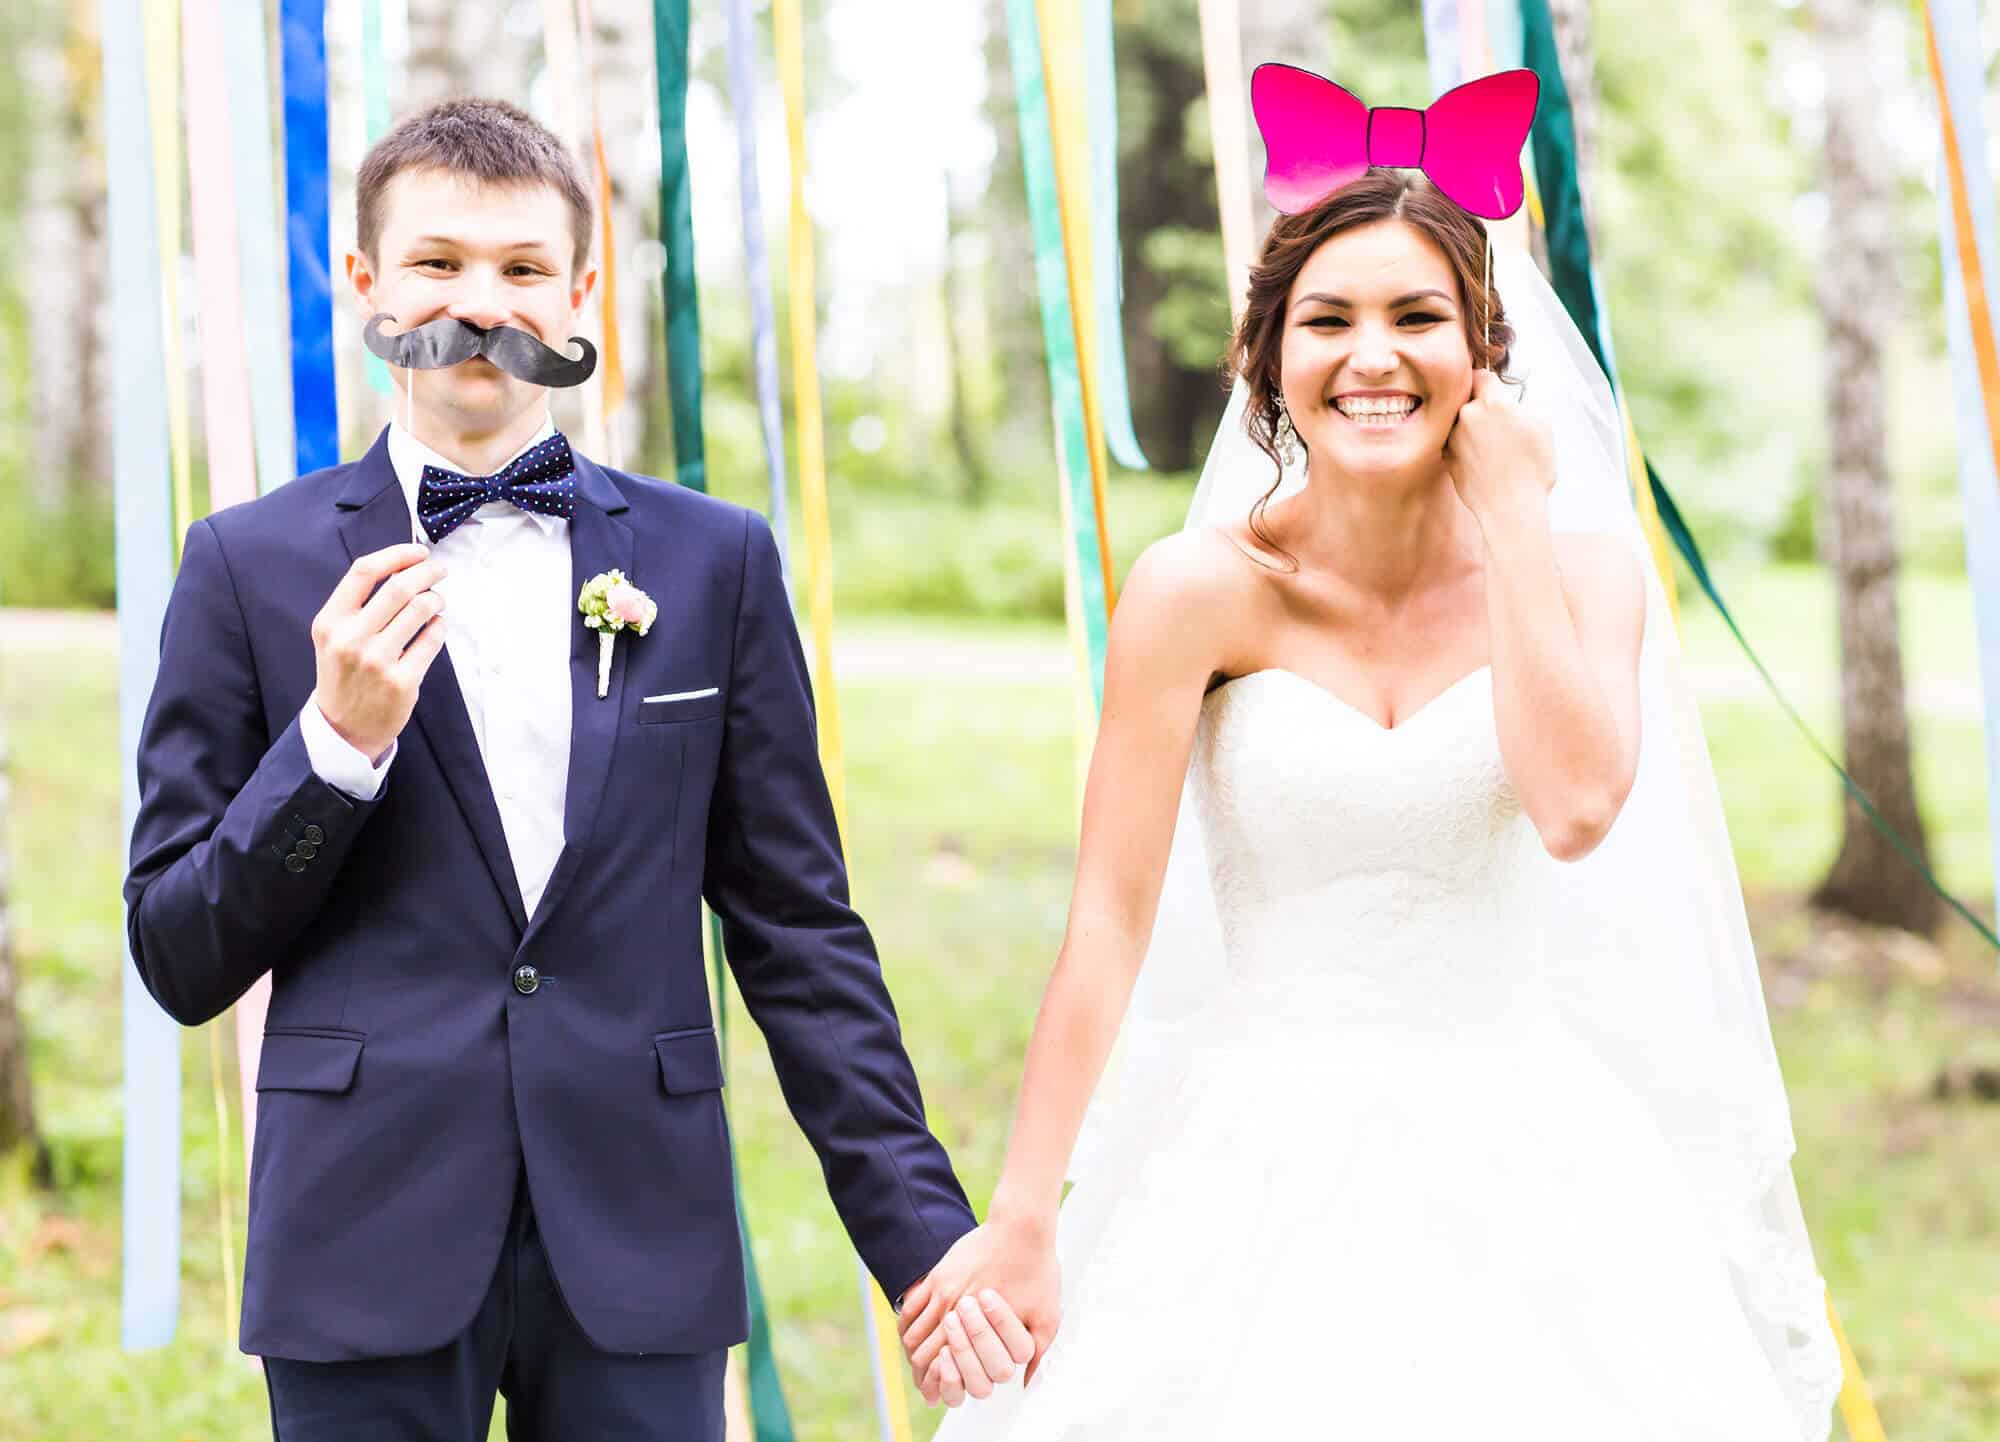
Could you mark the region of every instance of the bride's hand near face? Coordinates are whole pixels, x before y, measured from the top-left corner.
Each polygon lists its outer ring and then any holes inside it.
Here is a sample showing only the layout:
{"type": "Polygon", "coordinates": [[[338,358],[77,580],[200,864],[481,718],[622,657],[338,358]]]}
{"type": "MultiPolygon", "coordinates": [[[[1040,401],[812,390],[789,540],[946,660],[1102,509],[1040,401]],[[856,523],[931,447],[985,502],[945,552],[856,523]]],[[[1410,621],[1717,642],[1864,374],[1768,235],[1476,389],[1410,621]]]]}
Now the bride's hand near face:
{"type": "Polygon", "coordinates": [[[1477,369],[1472,372],[1472,390],[1446,440],[1443,455],[1454,486],[1465,505],[1483,525],[1493,518],[1521,511],[1544,509],[1556,477],[1553,434],[1544,420],[1523,410],[1506,385],[1491,370],[1477,369]]]}

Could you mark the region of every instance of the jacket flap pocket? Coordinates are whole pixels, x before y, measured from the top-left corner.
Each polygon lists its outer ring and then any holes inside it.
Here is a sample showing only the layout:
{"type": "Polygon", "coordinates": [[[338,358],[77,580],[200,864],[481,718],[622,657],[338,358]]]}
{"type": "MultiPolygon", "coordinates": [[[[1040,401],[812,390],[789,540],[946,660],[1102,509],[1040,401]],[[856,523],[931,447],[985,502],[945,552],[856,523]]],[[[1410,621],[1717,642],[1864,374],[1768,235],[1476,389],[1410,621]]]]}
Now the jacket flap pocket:
{"type": "Polygon", "coordinates": [[[721,1060],[716,1037],[712,1027],[657,1035],[655,1042],[663,1084],[667,1093],[674,1094],[720,1089],[724,1083],[721,1060]]]}
{"type": "Polygon", "coordinates": [[[352,1086],[364,1044],[362,1035],[319,1032],[286,1031],[265,1033],[256,1084],[258,1091],[346,1092],[352,1086]]]}

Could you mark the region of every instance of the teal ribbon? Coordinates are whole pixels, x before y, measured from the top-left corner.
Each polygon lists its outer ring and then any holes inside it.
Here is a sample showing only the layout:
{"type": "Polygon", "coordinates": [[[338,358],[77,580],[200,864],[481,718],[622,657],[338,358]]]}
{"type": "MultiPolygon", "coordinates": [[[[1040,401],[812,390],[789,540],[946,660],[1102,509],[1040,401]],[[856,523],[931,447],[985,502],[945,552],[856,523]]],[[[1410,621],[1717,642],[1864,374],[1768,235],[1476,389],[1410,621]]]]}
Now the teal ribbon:
{"type": "Polygon", "coordinates": [[[666,342],[677,481],[692,489],[706,491],[705,451],[701,422],[701,373],[700,340],[685,115],[688,80],[689,25],[687,0],[654,0],[656,71],[661,159],[660,204],[661,237],[666,250],[665,277],[666,342]]]}
{"type": "MultiPolygon", "coordinates": [[[[1965,549],[1973,599],[1983,695],[1990,828],[1994,837],[1995,895],[2000,898],[2000,490],[1961,270],[1950,190],[1941,167],[1938,194],[1940,247],[1959,445],[1961,491],[1965,509],[1965,549]]],[[[1929,12],[1936,31],[1944,84],[1968,183],[1973,230],[1990,305],[2000,296],[1995,286],[1995,224],[1993,188],[1980,182],[1990,172],[1982,109],[1984,94],[1978,15],[1972,0],[1930,0],[1929,12]]]]}
{"type": "MultiPolygon", "coordinates": [[[[118,603],[121,812],[127,836],[139,811],[136,759],[144,712],[157,673],[159,629],[172,583],[173,535],[165,364],[159,316],[162,298],[141,0],[101,0],[104,130],[108,188],[108,240],[113,313],[131,320],[115,328],[111,339],[115,564],[118,603]]],[[[129,957],[122,974],[123,1139],[121,1341],[126,1351],[161,1347],[174,1338],[179,1296],[181,1165],[180,1027],[153,1002],[129,957]]]]}
{"type": "MultiPolygon", "coordinates": [[[[1540,76],[1541,94],[1531,138],[1544,206],[1552,285],[1615,389],[1618,382],[1601,334],[1600,315],[1577,174],[1573,116],[1559,64],[1548,0],[1520,0],[1524,62],[1540,76]]],[[[1811,749],[1831,768],[1871,824],[1954,912],[1999,950],[2000,938],[1940,884],[1922,856],[1894,829],[1842,765],[1816,737],[1753,648],[1718,589],[1698,545],[1679,508],[1649,461],[1645,475],[1665,532],[1777,702],[1811,749]]]]}
{"type": "Polygon", "coordinates": [[[1133,470],[1150,469],[1133,427],[1122,325],[1123,274],[1118,223],[1117,110],[1112,0],[1085,0],[1083,19],[1092,185],[1090,190],[1097,207],[1092,225],[1094,292],[1098,336],[1100,412],[1109,451],[1120,466],[1133,470]]]}
{"type": "Polygon", "coordinates": [[[1035,266],[1059,458],[1068,479],[1071,541],[1076,553],[1095,704],[1101,709],[1107,623],[1106,600],[1098,545],[1089,452],[1082,401],[1082,387],[1069,292],[1049,107],[1045,88],[1035,0],[1007,0],[1008,33],[1017,100],[1017,114],[1035,254],[1035,266]]]}
{"type": "MultiPolygon", "coordinates": [[[[756,1442],[794,1442],[795,1435],[778,1373],[768,1309],[754,1258],[740,1177],[733,1177],[734,1201],[742,1237],[750,1320],[750,1334],[747,1346],[747,1376],[750,1408],[756,1442]]],[[[728,1066],[730,1029],[724,942],[720,919],[711,913],[709,920],[714,989],[717,1001],[719,1034],[725,1074],[728,1066]]],[[[728,1113],[728,1087],[724,1088],[725,1117],[728,1113]]]]}
{"type": "MultiPolygon", "coordinates": [[[[668,251],[666,279],[669,379],[678,483],[696,491],[707,491],[701,412],[699,301],[694,272],[690,189],[685,133],[688,39],[687,0],[655,0],[656,70],[660,110],[662,235],[668,251]]],[[[742,1242],[750,1323],[746,1361],[756,1442],[793,1442],[794,1433],[780,1383],[767,1307],[757,1268],[740,1178],[732,1174],[732,1188],[742,1242]]],[[[724,937],[720,919],[711,913],[708,921],[720,1044],[725,1070],[728,1062],[729,1015],[724,937]]]]}

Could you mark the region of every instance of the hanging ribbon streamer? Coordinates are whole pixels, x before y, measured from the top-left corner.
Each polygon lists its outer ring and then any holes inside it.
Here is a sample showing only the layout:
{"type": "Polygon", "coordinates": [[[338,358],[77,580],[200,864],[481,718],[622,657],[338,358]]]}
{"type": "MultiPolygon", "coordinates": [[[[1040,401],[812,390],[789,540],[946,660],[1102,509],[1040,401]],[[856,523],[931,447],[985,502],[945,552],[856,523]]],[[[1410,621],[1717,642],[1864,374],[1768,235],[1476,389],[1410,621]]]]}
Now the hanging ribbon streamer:
{"type": "Polygon", "coordinates": [[[1249,148],[1239,16],[1235,0],[1199,0],[1199,16],[1212,155],[1215,168],[1231,323],[1240,321],[1247,298],[1249,273],[1255,251],[1250,195],[1249,148]]]}
{"type": "Polygon", "coordinates": [[[1100,362],[1097,376],[1107,440],[1112,456],[1126,469],[1150,469],[1133,429],[1121,315],[1124,289],[1119,229],[1116,75],[1112,0],[1087,0],[1084,21],[1088,99],[1088,130],[1090,154],[1090,194],[1101,208],[1094,231],[1094,282],[1100,362]]]}
{"type": "MultiPolygon", "coordinates": [[[[116,580],[119,609],[119,685],[121,812],[127,835],[138,817],[136,759],[145,706],[157,672],[159,627],[170,589],[175,536],[168,489],[161,482],[170,467],[166,364],[159,331],[137,324],[115,328],[111,341],[116,580]]],[[[181,1085],[181,1029],[153,1002],[129,956],[122,974],[123,1137],[121,1342],[128,1351],[161,1347],[175,1335],[179,1293],[181,1085]]],[[[103,105],[112,313],[141,317],[162,307],[159,217],[155,199],[145,31],[140,0],[102,0],[103,105]]]]}
{"type": "MultiPolygon", "coordinates": [[[[266,39],[263,25],[237,24],[222,27],[223,84],[229,94],[238,258],[247,361],[250,375],[272,379],[285,373],[285,327],[283,294],[278,279],[278,230],[266,39]]],[[[282,384],[265,383],[251,387],[250,400],[259,492],[268,493],[292,477],[294,460],[289,392],[282,384]]]]}
{"type": "MultiPolygon", "coordinates": [[[[382,0],[360,0],[360,60],[363,97],[365,142],[370,148],[388,129],[390,115],[387,67],[383,51],[382,26],[382,0]]],[[[368,386],[377,393],[386,396],[394,394],[394,386],[385,363],[369,351],[362,360],[368,386]]]]}
{"type": "MultiPolygon", "coordinates": [[[[1521,0],[1525,62],[1541,77],[1541,97],[1532,134],[1537,166],[1546,189],[1551,283],[1608,377],[1612,374],[1601,336],[1575,164],[1575,147],[1567,95],[1559,66],[1547,0],[1521,0]]],[[[1819,741],[1782,692],[1736,622],[1713,581],[1695,538],[1649,460],[1644,465],[1647,491],[1666,534],[1774,696],[1809,745],[1832,768],[1869,821],[1945,903],[1999,950],[2000,937],[1940,885],[1931,869],[1880,814],[1869,797],[1819,741]]]]}
{"type": "Polygon", "coordinates": [[[769,483],[770,516],[789,591],[795,586],[791,570],[782,411],[772,288],[758,170],[756,49],[749,0],[728,0],[728,58],[731,105],[738,146],[738,177],[747,279],[752,311],[753,367],[769,483]]]}
{"type": "Polygon", "coordinates": [[[1994,462],[2000,451],[2000,363],[1990,305],[1996,238],[1992,187],[1967,180],[1989,175],[1989,153],[1983,118],[1982,48],[1976,7],[1968,0],[1936,0],[1924,7],[1926,53],[1937,96],[1941,135],[1940,166],[1947,184],[1939,186],[1939,233],[1965,517],[1966,564],[1971,579],[1983,693],[1990,829],[1996,841],[1994,865],[2000,879],[2000,480],[1994,462]]]}
{"type": "MultiPolygon", "coordinates": [[[[589,105],[579,64],[578,15],[574,0],[543,0],[544,46],[550,103],[554,113],[553,129],[563,145],[577,155],[592,150],[591,133],[584,128],[579,116],[589,105]]],[[[584,447],[587,453],[609,459],[603,376],[595,373],[581,386],[578,398],[583,412],[584,447]]],[[[592,312],[601,318],[601,297],[595,297],[592,312]]]]}
{"type": "Polygon", "coordinates": [[[1067,606],[1074,648],[1080,649],[1088,675],[1093,717],[1101,699],[1108,580],[1101,562],[1095,509],[1082,489],[1092,474],[1091,426],[1072,285],[1083,257],[1066,249],[1058,151],[1046,84],[1037,0],[1008,0],[1009,41],[1049,379],[1065,525],[1076,572],[1075,603],[1067,606]]]}
{"type": "Polygon", "coordinates": [[[173,492],[173,541],[176,560],[186,531],[194,519],[187,372],[183,353],[179,288],[182,225],[178,14],[173,4],[149,4],[144,11],[145,86],[142,92],[148,99],[153,172],[157,179],[153,192],[156,216],[159,310],[164,348],[169,447],[173,492]]]}
{"type": "MultiPolygon", "coordinates": [[[[698,491],[707,490],[700,423],[702,379],[699,367],[699,312],[692,253],[691,196],[685,140],[685,103],[687,80],[688,18],[685,0],[655,0],[656,74],[659,94],[662,167],[662,231],[668,250],[666,297],[669,337],[669,376],[679,483],[698,491]]],[[[743,1248],[750,1326],[746,1355],[751,1409],[757,1442],[792,1442],[793,1431],[780,1384],[766,1302],[757,1270],[740,1177],[732,1183],[743,1248]]],[[[725,947],[719,919],[710,913],[705,947],[710,961],[722,1056],[729,1057],[725,947]]],[[[605,271],[610,269],[608,187],[593,84],[592,129],[606,244],[605,271]]],[[[819,696],[822,737],[834,708],[829,677],[819,696]]],[[[587,0],[583,23],[590,24],[587,0]]]]}
{"type": "Polygon", "coordinates": [[[626,382],[622,358],[617,289],[618,257],[610,180],[603,134],[595,58],[595,26],[591,0],[578,0],[581,64],[587,91],[596,201],[599,278],[597,289],[601,341],[599,369],[590,382],[595,417],[602,430],[603,457],[614,467],[622,466],[622,453],[612,423],[626,401],[626,382]]]}
{"type": "MultiPolygon", "coordinates": [[[[1087,549],[1078,552],[1086,605],[1091,610],[1093,639],[1115,605],[1116,589],[1108,536],[1106,439],[1098,384],[1101,350],[1093,282],[1094,231],[1090,185],[1090,149],[1086,133],[1084,41],[1078,11],[1066,0],[1037,0],[1041,60],[1054,158],[1065,275],[1074,330],[1091,487],[1088,514],[1078,505],[1074,521],[1078,547],[1093,547],[1103,594],[1096,593],[1087,549]]],[[[1101,691],[1102,653],[1093,640],[1093,665],[1101,691]]]]}
{"type": "MultiPolygon", "coordinates": [[[[222,52],[225,29],[220,0],[185,0],[182,6],[190,200],[202,352],[201,364],[210,510],[254,499],[259,490],[254,462],[244,316],[238,283],[237,204],[232,166],[231,90],[205,72],[210,58],[222,52]]],[[[231,1197],[238,1192],[229,1165],[234,1152],[222,1063],[221,1018],[206,1026],[211,1086],[218,1130],[217,1219],[223,1281],[223,1337],[234,1334],[238,1302],[231,1197]]],[[[244,1103],[246,1187],[254,1116],[256,1059],[268,1003],[268,976],[255,984],[234,1009],[239,1084],[244,1103]]]]}
{"type": "Polygon", "coordinates": [[[291,320],[291,365],[297,472],[301,474],[333,465],[339,460],[338,401],[332,347],[332,306],[328,194],[329,149],[323,0],[279,0],[285,123],[288,267],[291,320]]]}
{"type": "Polygon", "coordinates": [[[677,480],[683,485],[705,491],[705,456],[700,420],[700,330],[695,295],[694,243],[685,131],[688,37],[688,0],[655,0],[656,68],[661,156],[660,207],[661,238],[665,247],[666,339],[677,480]]]}
{"type": "MultiPolygon", "coordinates": [[[[814,685],[819,723],[820,752],[840,835],[848,837],[840,714],[832,660],[833,602],[832,551],[825,474],[822,403],[816,356],[815,277],[812,223],[806,204],[807,170],[802,22],[798,0],[772,0],[777,73],[784,102],[790,172],[789,289],[797,455],[808,563],[807,587],[814,652],[814,685]]],[[[864,1268],[857,1263],[866,1316],[881,1438],[886,1442],[911,1442],[912,1434],[902,1376],[904,1357],[893,1311],[864,1268]]]]}

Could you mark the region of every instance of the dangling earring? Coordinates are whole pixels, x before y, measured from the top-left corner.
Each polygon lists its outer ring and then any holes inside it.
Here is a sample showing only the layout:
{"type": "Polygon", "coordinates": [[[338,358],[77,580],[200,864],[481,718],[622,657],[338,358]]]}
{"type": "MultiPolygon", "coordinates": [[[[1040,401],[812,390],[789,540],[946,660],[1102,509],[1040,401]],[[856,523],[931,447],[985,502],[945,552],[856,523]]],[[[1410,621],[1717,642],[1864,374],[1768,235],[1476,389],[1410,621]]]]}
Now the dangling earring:
{"type": "Polygon", "coordinates": [[[1298,436],[1289,416],[1288,410],[1282,398],[1277,401],[1277,419],[1274,425],[1274,439],[1281,466],[1288,469],[1294,464],[1298,453],[1298,436]]]}

